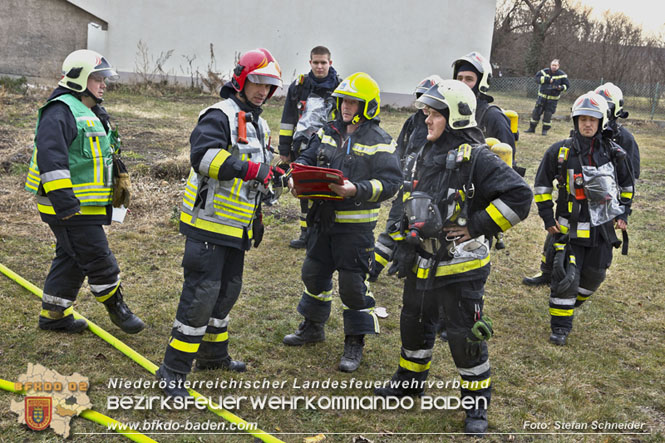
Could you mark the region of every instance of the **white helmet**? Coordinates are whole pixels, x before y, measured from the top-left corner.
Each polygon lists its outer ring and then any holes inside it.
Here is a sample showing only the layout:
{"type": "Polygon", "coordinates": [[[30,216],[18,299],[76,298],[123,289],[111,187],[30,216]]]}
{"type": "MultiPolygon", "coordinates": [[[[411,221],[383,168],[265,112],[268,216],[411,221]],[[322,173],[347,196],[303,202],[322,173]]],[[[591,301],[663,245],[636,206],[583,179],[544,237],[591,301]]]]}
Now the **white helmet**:
{"type": "Polygon", "coordinates": [[[624,103],[622,90],[619,87],[610,82],[608,82],[596,88],[594,92],[604,97],[607,101],[610,111],[611,116],[616,119],[620,117],[625,118],[629,115],[623,109],[624,103]]]}
{"type": "Polygon", "coordinates": [[[108,78],[115,79],[119,76],[114,69],[102,55],[94,51],[85,49],[86,50],[77,50],[69,54],[64,61],[62,67],[62,79],[57,83],[61,86],[76,92],[84,92],[87,88],[87,83],[89,75],[95,73],[108,78]]]}
{"type": "Polygon", "coordinates": [[[444,80],[439,76],[435,74],[427,77],[422,80],[417,86],[414,91],[416,98],[418,98],[433,86],[444,80]]]}
{"type": "Polygon", "coordinates": [[[460,81],[456,80],[444,80],[431,87],[416,100],[415,105],[418,109],[422,109],[428,106],[440,112],[444,111],[448,108],[448,125],[454,130],[464,129],[476,126],[475,114],[476,106],[476,98],[473,92],[467,85],[460,81]]]}
{"type": "Polygon", "coordinates": [[[581,115],[591,116],[600,120],[599,131],[606,129],[609,119],[609,108],[607,102],[604,97],[594,92],[589,92],[582,95],[576,99],[572,107],[572,115],[573,119],[581,115]]]}
{"type": "Polygon", "coordinates": [[[454,70],[453,73],[453,78],[457,78],[458,70],[465,62],[471,64],[481,75],[477,83],[477,89],[482,93],[487,93],[490,86],[490,80],[492,76],[492,69],[491,65],[487,59],[477,52],[474,51],[454,61],[452,65],[454,70]]]}

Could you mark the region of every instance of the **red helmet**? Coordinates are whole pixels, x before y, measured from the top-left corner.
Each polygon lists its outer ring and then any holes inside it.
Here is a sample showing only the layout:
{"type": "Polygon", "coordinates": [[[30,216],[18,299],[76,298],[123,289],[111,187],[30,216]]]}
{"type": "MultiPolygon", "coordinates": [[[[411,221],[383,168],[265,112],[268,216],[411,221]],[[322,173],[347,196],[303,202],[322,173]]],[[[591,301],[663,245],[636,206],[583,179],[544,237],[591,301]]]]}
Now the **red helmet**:
{"type": "Polygon", "coordinates": [[[241,55],[233,72],[232,83],[233,88],[239,92],[243,90],[247,79],[254,83],[271,85],[271,89],[267,98],[271,98],[277,87],[282,87],[281,74],[281,70],[278,63],[267,49],[259,48],[247,52],[241,55]]]}

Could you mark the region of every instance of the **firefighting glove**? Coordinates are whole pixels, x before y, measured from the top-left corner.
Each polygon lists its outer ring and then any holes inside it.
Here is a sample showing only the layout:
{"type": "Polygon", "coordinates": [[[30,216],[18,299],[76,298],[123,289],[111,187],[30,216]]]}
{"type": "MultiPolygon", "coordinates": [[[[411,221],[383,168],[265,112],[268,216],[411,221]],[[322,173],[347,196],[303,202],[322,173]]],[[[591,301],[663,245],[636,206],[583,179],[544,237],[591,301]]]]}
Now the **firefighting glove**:
{"type": "Polygon", "coordinates": [[[263,217],[261,212],[259,212],[254,219],[252,226],[252,232],[253,236],[254,244],[253,243],[254,248],[258,248],[259,245],[262,241],[264,235],[265,227],[263,223],[263,217]]]}
{"type": "Polygon", "coordinates": [[[489,316],[483,315],[473,326],[471,330],[473,337],[467,339],[467,341],[472,342],[477,342],[486,341],[490,339],[493,335],[493,323],[489,316]]]}
{"type": "Polygon", "coordinates": [[[386,274],[391,275],[397,274],[398,279],[405,278],[411,270],[416,259],[416,254],[415,247],[405,241],[400,241],[396,243],[391,259],[392,263],[386,274]]]}
{"type": "Polygon", "coordinates": [[[266,187],[268,187],[269,183],[273,176],[273,170],[271,166],[267,164],[263,163],[258,163],[250,161],[247,161],[247,165],[248,165],[246,173],[243,179],[245,181],[256,180],[262,183],[266,187]]]}
{"type": "Polygon", "coordinates": [[[117,208],[121,206],[128,208],[130,203],[131,185],[129,174],[126,167],[119,157],[114,155],[113,158],[113,194],[112,205],[117,208]]]}

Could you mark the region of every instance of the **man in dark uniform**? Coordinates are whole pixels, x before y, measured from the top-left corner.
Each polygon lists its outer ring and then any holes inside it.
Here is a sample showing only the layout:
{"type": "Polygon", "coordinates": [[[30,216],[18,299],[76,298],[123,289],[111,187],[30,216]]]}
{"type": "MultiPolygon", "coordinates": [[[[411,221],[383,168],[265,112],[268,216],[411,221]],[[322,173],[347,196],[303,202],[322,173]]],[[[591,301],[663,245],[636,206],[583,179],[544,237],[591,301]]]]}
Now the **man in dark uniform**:
{"type": "Polygon", "coordinates": [[[129,204],[129,189],[113,188],[113,153],[118,141],[116,133],[110,129],[109,116],[101,105],[106,87],[106,80],[118,76],[103,56],[91,50],[77,50],[68,55],[62,66],[63,77],[45,105],[40,109],[35,138],[35,148],[30,164],[25,189],[37,195],[38,207],[42,220],[48,224],[56,238],[56,254],[45,282],[39,324],[40,329],[68,332],[79,332],[87,327],[87,321],[72,317],[73,304],[86,276],[95,299],[104,304],[113,323],[128,333],[139,333],[146,325],[125,305],[117,261],[109,248],[103,225],[111,224],[112,204],[117,207],[129,204]]]}
{"type": "MultiPolygon", "coordinates": [[[[399,231],[399,221],[401,214],[397,211],[390,211],[385,229],[378,237],[375,243],[374,260],[371,265],[369,281],[373,282],[377,280],[380,274],[390,260],[396,239],[400,239],[401,235],[399,231]]],[[[405,121],[398,137],[396,151],[402,167],[405,158],[415,152],[426,143],[427,129],[425,122],[426,115],[419,109],[405,121]]],[[[414,95],[418,98],[436,83],[443,80],[437,75],[431,75],[422,80],[417,86],[414,91],[414,95]]]]}
{"type": "Polygon", "coordinates": [[[477,106],[475,115],[477,126],[483,133],[486,138],[493,137],[504,143],[508,144],[513,149],[513,164],[515,160],[515,135],[511,130],[510,120],[499,106],[491,104],[495,99],[488,94],[492,75],[492,67],[488,60],[476,52],[471,52],[453,62],[453,78],[463,82],[472,89],[477,99],[477,106]]]}
{"type": "Polygon", "coordinates": [[[339,271],[339,292],[344,308],[345,347],[338,369],[345,372],[355,371],[361,362],[365,335],[379,333],[379,323],[374,311],[375,302],[367,280],[374,247],[373,231],[378,218],[380,203],[396,194],[402,180],[393,139],[379,127],[380,93],[378,84],[366,73],[358,72],[345,79],[333,93],[337,100],[337,119],[323,126],[295,162],[341,170],[345,178],[343,185],[331,184],[330,189],[341,198],[333,200],[316,200],[308,215],[308,225],[312,230],[307,243],[307,254],[302,267],[302,278],[305,288],[297,309],[304,319],[295,332],[284,337],[285,345],[294,346],[325,340],[324,326],[330,315],[332,299],[333,273],[339,271]]]}
{"type": "Polygon", "coordinates": [[[574,309],[584,303],[599,287],[604,280],[612,259],[612,248],[620,246],[613,225],[625,232],[634,190],[634,181],[631,175],[628,157],[625,151],[613,142],[604,131],[607,127],[609,110],[606,100],[598,94],[590,92],[577,98],[572,108],[574,131],[571,137],[553,144],[546,152],[536,174],[534,188],[539,214],[548,233],[552,235],[555,252],[553,260],[549,308],[552,332],[549,339],[554,345],[564,345],[572,328],[574,309]],[[558,185],[558,194],[556,208],[553,199],[553,182],[556,178],[558,185]]]}
{"type": "MultiPolygon", "coordinates": [[[[627,153],[634,179],[638,179],[640,175],[640,155],[638,145],[630,131],[618,122],[618,118],[628,118],[628,112],[624,110],[624,106],[623,94],[620,88],[610,82],[608,82],[596,88],[595,92],[602,96],[606,99],[610,112],[608,127],[612,132],[612,140],[624,149],[627,153]]],[[[536,274],[530,277],[526,277],[521,281],[525,284],[530,286],[547,285],[551,284],[552,264],[555,252],[553,237],[549,232],[546,237],[541,258],[540,271],[536,274]]]]}
{"type": "Polygon", "coordinates": [[[444,306],[450,350],[462,380],[461,395],[465,401],[472,399],[473,406],[466,409],[465,433],[481,435],[487,431],[487,410],[491,394],[490,369],[486,340],[492,336],[492,322],[483,312],[484,285],[490,270],[490,239],[495,233],[507,230],[527,217],[532,199],[531,189],[518,174],[483,144],[483,136],[475,121],[476,95],[463,83],[456,80],[445,80],[424,93],[415,103],[427,113],[428,142],[407,164],[403,187],[394,204],[403,207],[402,228],[405,240],[397,242],[390,273],[396,272],[399,278],[406,277],[400,325],[402,344],[398,368],[391,380],[397,385],[374,390],[376,395],[393,396],[420,395],[429,371],[436,335],[440,303],[444,306]]]}
{"type": "Polygon", "coordinates": [[[239,372],[246,371],[246,363],[231,359],[228,351],[229,339],[228,332],[229,314],[241,292],[245,251],[253,244],[257,248],[263,237],[261,202],[274,177],[283,171],[270,166],[272,155],[268,146],[270,131],[266,121],[260,117],[262,106],[281,84],[281,71],[277,62],[268,50],[261,48],[246,52],[240,58],[233,72],[232,81],[224,85],[220,93],[223,100],[203,110],[190,138],[191,150],[190,157],[192,168],[186,184],[180,220],[180,232],[187,237],[183,259],[184,283],[174,323],[163,361],[156,376],[167,383],[164,391],[167,395],[185,397],[189,395],[182,384],[196,357],[196,370],[224,369],[239,372]]]}
{"type": "MultiPolygon", "coordinates": [[[[300,75],[289,87],[284,105],[279,135],[279,151],[282,164],[288,164],[300,155],[301,148],[306,146],[311,136],[315,133],[330,119],[330,115],[334,108],[334,100],[330,99],[330,95],[341,81],[332,65],[331,54],[327,47],[317,46],[310,51],[310,63],[311,70],[308,74],[300,75]]],[[[306,220],[309,201],[304,199],[300,201],[301,208],[300,221],[301,230],[300,237],[291,241],[289,246],[297,249],[306,248],[307,229],[306,220]]]]}
{"type": "Polygon", "coordinates": [[[546,135],[551,126],[551,119],[556,110],[557,105],[562,93],[571,87],[566,73],[560,69],[559,59],[553,59],[549,68],[545,68],[539,71],[536,75],[536,80],[540,85],[536,104],[532,114],[529,128],[524,132],[529,133],[535,133],[535,129],[539,121],[541,115],[543,115],[542,135],[546,135]]]}

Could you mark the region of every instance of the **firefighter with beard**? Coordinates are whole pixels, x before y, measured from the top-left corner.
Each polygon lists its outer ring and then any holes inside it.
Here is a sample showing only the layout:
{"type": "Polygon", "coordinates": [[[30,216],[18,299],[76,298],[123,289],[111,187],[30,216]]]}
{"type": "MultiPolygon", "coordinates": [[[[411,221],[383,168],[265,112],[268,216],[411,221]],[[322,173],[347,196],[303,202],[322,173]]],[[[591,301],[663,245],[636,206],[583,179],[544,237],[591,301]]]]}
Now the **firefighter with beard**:
{"type": "MultiPolygon", "coordinates": [[[[306,146],[310,138],[314,134],[330,119],[335,104],[330,95],[341,81],[332,65],[331,54],[328,48],[321,46],[316,46],[310,52],[310,63],[311,71],[307,74],[301,75],[289,86],[282,115],[279,136],[279,149],[281,164],[288,164],[300,155],[301,147],[306,146]]],[[[301,231],[299,238],[290,241],[289,246],[296,249],[306,248],[307,232],[306,219],[309,201],[303,198],[300,202],[301,209],[300,220],[301,231]]]]}
{"type": "Polygon", "coordinates": [[[543,114],[542,135],[545,136],[551,127],[551,119],[557,108],[558,101],[562,94],[571,86],[566,73],[560,69],[560,64],[558,59],[552,60],[549,68],[545,68],[539,71],[536,75],[536,80],[540,86],[537,101],[532,114],[529,128],[524,132],[529,133],[534,133],[539,121],[541,115],[543,114]]]}
{"type": "Polygon", "coordinates": [[[269,145],[270,131],[266,121],[260,116],[263,105],[281,85],[281,71],[277,62],[268,50],[261,48],[242,53],[233,72],[232,80],[223,86],[220,93],[223,100],[203,110],[190,137],[191,150],[190,154],[191,170],[185,188],[180,219],[180,232],[187,237],[183,259],[184,283],[171,334],[162,364],[155,375],[165,383],[164,392],[169,396],[186,397],[190,395],[182,385],[196,357],[195,370],[209,370],[222,369],[238,372],[246,371],[245,363],[232,359],[229,354],[229,313],[240,295],[245,253],[251,246],[258,247],[264,232],[261,213],[261,201],[269,191],[273,177],[277,178],[283,171],[270,165],[272,156],[269,145]]]}
{"type": "MultiPolygon", "coordinates": [[[[386,229],[378,237],[375,243],[374,261],[371,266],[369,281],[374,283],[382,271],[388,263],[393,250],[396,239],[400,239],[401,235],[399,231],[399,220],[402,216],[394,205],[395,211],[390,212],[386,225],[386,229]]],[[[401,163],[405,157],[421,147],[426,142],[427,130],[424,113],[419,109],[408,118],[405,122],[398,137],[396,151],[401,163]]],[[[417,86],[414,91],[416,99],[438,82],[443,80],[437,75],[432,75],[423,79],[417,86]]]]}
{"type": "Polygon", "coordinates": [[[119,180],[119,171],[114,170],[112,157],[119,146],[117,132],[111,128],[109,115],[101,105],[106,87],[106,81],[118,76],[105,57],[91,50],[77,50],[68,55],[62,65],[62,78],[44,106],[40,109],[35,137],[35,147],[29,168],[25,189],[37,195],[38,207],[42,220],[48,224],[56,238],[55,256],[45,282],[39,324],[40,329],[73,333],[83,331],[87,326],[85,319],[74,319],[72,306],[86,276],[94,297],[104,304],[113,323],[125,332],[133,334],[141,331],[146,325],[125,305],[117,261],[110,250],[103,227],[111,223],[112,207],[128,206],[130,191],[129,179],[125,170],[123,180],[119,180]]]}
{"type": "Polygon", "coordinates": [[[381,202],[395,195],[402,181],[394,141],[379,125],[380,93],[378,84],[367,73],[359,72],[345,78],[333,93],[337,100],[337,119],[323,126],[295,162],[341,170],[346,179],[342,185],[330,184],[330,189],[343,199],[333,200],[316,200],[308,215],[308,225],[311,230],[307,245],[307,252],[301,273],[305,288],[297,308],[304,319],[295,333],[284,336],[285,345],[296,346],[325,340],[324,326],[330,315],[332,302],[333,272],[338,271],[339,294],[344,306],[344,323],[345,343],[339,369],[344,372],[354,372],[361,362],[365,335],[379,333],[379,323],[374,311],[375,302],[367,280],[374,249],[374,230],[378,217],[381,202]]]}
{"type": "Polygon", "coordinates": [[[552,279],[550,290],[549,310],[551,317],[551,329],[550,342],[556,345],[564,345],[572,328],[574,310],[585,302],[600,286],[612,261],[612,248],[621,244],[615,233],[614,226],[625,232],[634,190],[634,180],[631,175],[627,153],[610,139],[611,132],[607,131],[609,109],[606,100],[598,94],[590,92],[577,98],[572,107],[574,129],[572,137],[553,144],[545,153],[537,172],[534,185],[535,196],[539,214],[548,233],[552,235],[555,253],[552,262],[552,279]],[[554,179],[558,180],[558,194],[556,208],[552,196],[554,179]]]}
{"type": "MultiPolygon", "coordinates": [[[[630,131],[619,123],[618,118],[628,118],[628,112],[624,110],[624,103],[622,90],[612,83],[608,82],[596,88],[595,92],[605,98],[609,107],[610,112],[608,124],[608,128],[612,131],[611,139],[624,149],[627,153],[634,179],[638,179],[640,174],[640,156],[638,144],[630,131]]],[[[552,262],[555,252],[552,234],[548,233],[546,237],[541,258],[540,271],[536,274],[530,277],[525,277],[522,281],[525,285],[534,286],[549,284],[551,283],[552,268],[552,262]]]]}
{"type": "Polygon", "coordinates": [[[428,127],[427,144],[406,160],[404,185],[395,203],[403,208],[402,229],[405,239],[397,243],[389,275],[396,272],[399,278],[406,277],[400,323],[402,345],[398,368],[391,380],[396,384],[375,390],[375,395],[392,396],[421,395],[423,386],[413,386],[427,379],[436,337],[440,303],[444,306],[449,347],[462,380],[461,397],[474,399],[473,406],[466,410],[465,433],[481,435],[487,431],[487,409],[491,396],[490,369],[486,340],[493,336],[492,322],[483,312],[484,286],[490,271],[490,239],[495,234],[509,229],[527,217],[532,197],[531,189],[516,172],[483,144],[483,136],[475,121],[476,97],[462,81],[446,80],[434,86],[416,101],[417,108],[424,108],[428,127]]]}

